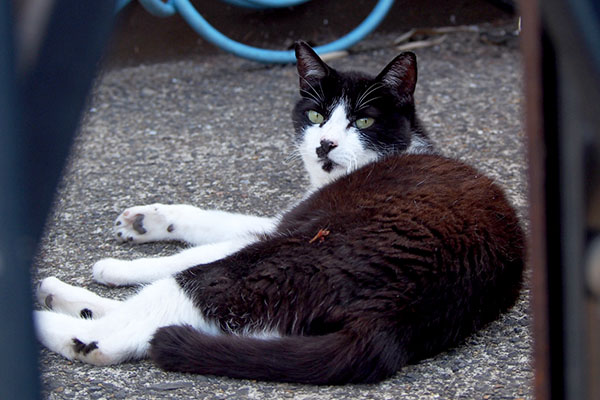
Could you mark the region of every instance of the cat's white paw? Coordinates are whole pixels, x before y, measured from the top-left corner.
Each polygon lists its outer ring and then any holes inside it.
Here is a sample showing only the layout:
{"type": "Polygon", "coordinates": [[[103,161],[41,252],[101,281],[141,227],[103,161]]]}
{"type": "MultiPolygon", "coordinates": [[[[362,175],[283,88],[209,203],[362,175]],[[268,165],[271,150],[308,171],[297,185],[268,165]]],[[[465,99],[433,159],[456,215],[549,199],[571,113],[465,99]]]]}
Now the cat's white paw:
{"type": "Polygon", "coordinates": [[[55,277],[50,277],[44,279],[39,283],[36,294],[39,303],[52,311],[56,305],[54,298],[57,294],[56,285],[57,282],[63,283],[55,277]]]}
{"type": "Polygon", "coordinates": [[[165,206],[161,204],[151,204],[153,205],[135,206],[127,209],[122,212],[115,221],[114,226],[114,231],[116,239],[121,242],[125,242],[142,243],[155,241],[168,240],[172,239],[172,233],[175,228],[174,223],[170,221],[167,215],[165,206]]]}
{"type": "Polygon", "coordinates": [[[42,280],[39,285],[37,291],[37,297],[40,304],[55,312],[86,319],[99,318],[105,315],[117,306],[119,302],[114,300],[105,299],[86,289],[67,284],[54,277],[50,277],[42,280]]]}
{"type": "Polygon", "coordinates": [[[127,276],[127,265],[130,261],[111,258],[105,258],[95,263],[92,268],[92,277],[97,282],[109,286],[122,286],[131,284],[130,280],[127,276]]]}
{"type": "Polygon", "coordinates": [[[76,288],[65,283],[54,277],[50,277],[42,280],[38,286],[37,297],[40,304],[51,310],[56,312],[83,318],[93,318],[93,305],[86,301],[80,293],[78,293],[78,289],[84,290],[86,289],[76,288]]]}
{"type": "Polygon", "coordinates": [[[34,311],[33,317],[38,339],[49,349],[58,353],[71,360],[75,359],[76,353],[72,345],[72,338],[68,333],[72,328],[69,323],[68,316],[59,314],[49,311],[34,311]]]}
{"type": "Polygon", "coordinates": [[[118,353],[114,355],[102,350],[104,346],[100,344],[100,341],[92,339],[96,327],[88,321],[75,319],[69,316],[48,311],[34,311],[34,321],[38,338],[47,348],[71,360],[78,360],[92,364],[99,365],[107,365],[117,363],[123,360],[118,353]]]}

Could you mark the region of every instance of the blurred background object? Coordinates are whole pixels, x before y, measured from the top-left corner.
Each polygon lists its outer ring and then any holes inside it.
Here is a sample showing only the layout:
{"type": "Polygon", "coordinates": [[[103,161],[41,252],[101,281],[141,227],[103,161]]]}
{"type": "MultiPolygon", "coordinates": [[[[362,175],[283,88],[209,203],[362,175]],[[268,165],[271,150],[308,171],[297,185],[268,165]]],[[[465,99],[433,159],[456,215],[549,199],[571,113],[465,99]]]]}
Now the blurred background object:
{"type": "Polygon", "coordinates": [[[536,379],[535,390],[538,399],[600,399],[600,315],[598,278],[600,265],[600,224],[600,114],[597,107],[600,102],[600,3],[592,0],[569,1],[547,0],[539,3],[526,1],[520,3],[523,16],[523,52],[525,57],[526,111],[530,153],[530,215],[532,226],[533,299],[536,379]]]}

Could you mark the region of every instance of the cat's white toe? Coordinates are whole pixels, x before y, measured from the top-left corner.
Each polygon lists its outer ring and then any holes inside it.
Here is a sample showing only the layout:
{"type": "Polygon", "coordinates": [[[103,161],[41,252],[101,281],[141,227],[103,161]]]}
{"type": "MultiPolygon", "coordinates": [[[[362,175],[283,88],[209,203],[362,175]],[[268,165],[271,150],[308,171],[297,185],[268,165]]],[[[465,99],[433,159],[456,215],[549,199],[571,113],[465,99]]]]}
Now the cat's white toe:
{"type": "Polygon", "coordinates": [[[51,310],[53,309],[54,298],[56,294],[56,290],[58,285],[62,282],[55,277],[49,277],[42,280],[39,284],[37,290],[37,298],[40,304],[51,310]]]}
{"type": "Polygon", "coordinates": [[[92,277],[97,282],[109,286],[119,286],[124,284],[123,270],[128,262],[128,261],[111,258],[106,258],[95,263],[92,268],[92,277]]]}
{"type": "Polygon", "coordinates": [[[71,338],[69,338],[68,330],[69,326],[64,322],[69,322],[66,315],[57,314],[50,311],[34,311],[33,315],[34,323],[38,339],[42,342],[42,344],[51,350],[60,354],[69,359],[73,360],[75,357],[75,352],[71,345],[71,338]]]}

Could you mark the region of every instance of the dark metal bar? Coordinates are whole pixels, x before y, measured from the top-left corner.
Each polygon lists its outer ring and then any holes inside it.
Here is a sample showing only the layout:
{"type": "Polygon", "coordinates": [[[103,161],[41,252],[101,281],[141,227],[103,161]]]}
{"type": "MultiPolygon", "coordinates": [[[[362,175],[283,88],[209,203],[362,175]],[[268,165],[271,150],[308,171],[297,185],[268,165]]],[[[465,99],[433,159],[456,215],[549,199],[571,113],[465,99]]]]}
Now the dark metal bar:
{"type": "Polygon", "coordinates": [[[541,399],[597,399],[600,391],[596,373],[600,362],[597,337],[598,320],[600,316],[599,300],[590,293],[586,269],[590,262],[590,241],[598,235],[598,189],[600,185],[600,114],[597,106],[600,101],[600,5],[591,1],[568,2],[563,0],[547,0],[538,4],[521,1],[525,28],[530,30],[523,40],[526,65],[528,135],[530,139],[530,174],[532,238],[533,294],[536,376],[536,398],[541,399]]]}
{"type": "Polygon", "coordinates": [[[547,263],[546,230],[546,203],[545,189],[546,171],[545,164],[546,156],[544,138],[542,105],[541,46],[542,36],[537,2],[522,1],[520,9],[522,17],[522,50],[524,57],[524,75],[526,102],[525,109],[529,156],[529,214],[531,223],[530,248],[530,253],[532,272],[532,294],[531,303],[533,312],[534,358],[535,375],[534,390],[537,399],[549,399],[551,377],[550,357],[548,275],[546,267],[547,263]]]}
{"type": "Polygon", "coordinates": [[[15,59],[12,10],[10,1],[0,1],[0,185],[2,192],[0,199],[0,319],[0,399],[38,399],[40,389],[37,370],[37,358],[38,348],[34,335],[31,316],[32,304],[31,285],[29,271],[36,243],[41,234],[77,125],[103,49],[110,35],[115,1],[100,1],[60,0],[55,2],[54,10],[40,51],[29,73],[18,74],[15,70],[15,59]]]}
{"type": "Polygon", "coordinates": [[[20,142],[17,112],[18,95],[16,88],[15,54],[12,31],[12,17],[11,2],[0,2],[0,185],[2,192],[0,199],[0,263],[0,399],[33,399],[38,397],[39,387],[37,373],[37,349],[31,322],[31,300],[28,267],[28,263],[19,250],[23,248],[22,243],[22,222],[25,214],[22,204],[24,196],[20,183],[24,178],[21,167],[21,160],[24,149],[20,142]]]}

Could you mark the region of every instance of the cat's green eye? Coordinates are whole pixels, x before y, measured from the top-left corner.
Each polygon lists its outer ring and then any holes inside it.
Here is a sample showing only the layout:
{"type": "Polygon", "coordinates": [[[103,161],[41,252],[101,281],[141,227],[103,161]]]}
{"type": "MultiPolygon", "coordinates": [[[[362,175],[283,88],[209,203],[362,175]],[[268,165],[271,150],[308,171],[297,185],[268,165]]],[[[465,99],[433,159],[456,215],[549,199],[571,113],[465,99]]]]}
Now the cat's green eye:
{"type": "Polygon", "coordinates": [[[372,126],[375,121],[373,118],[369,117],[364,117],[366,118],[361,118],[356,120],[355,122],[355,126],[359,129],[365,129],[371,126],[372,126]]]}
{"type": "Polygon", "coordinates": [[[324,122],[324,116],[318,112],[313,110],[309,110],[311,111],[308,111],[307,115],[311,123],[312,122],[314,124],[320,124],[324,122]]]}

